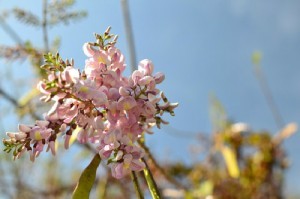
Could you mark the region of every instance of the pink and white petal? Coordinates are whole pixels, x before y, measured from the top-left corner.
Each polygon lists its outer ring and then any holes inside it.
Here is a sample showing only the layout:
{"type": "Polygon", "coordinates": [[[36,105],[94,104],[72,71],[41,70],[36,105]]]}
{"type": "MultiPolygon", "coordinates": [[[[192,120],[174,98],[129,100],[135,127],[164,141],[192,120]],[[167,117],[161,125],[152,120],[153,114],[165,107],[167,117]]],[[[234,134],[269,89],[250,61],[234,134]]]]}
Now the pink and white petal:
{"type": "Polygon", "coordinates": [[[39,127],[47,127],[48,126],[50,122],[49,121],[41,120],[37,120],[36,123],[39,127]]]}
{"type": "Polygon", "coordinates": [[[134,159],[134,160],[131,161],[131,165],[130,166],[131,170],[136,171],[140,171],[145,168],[145,165],[142,161],[134,159]]]}
{"type": "Polygon", "coordinates": [[[32,128],[29,126],[23,124],[19,124],[18,127],[19,131],[24,132],[30,132],[32,128]]]}
{"type": "Polygon", "coordinates": [[[95,50],[93,49],[89,43],[84,43],[83,48],[84,53],[86,56],[91,57],[95,54],[95,50]]]}

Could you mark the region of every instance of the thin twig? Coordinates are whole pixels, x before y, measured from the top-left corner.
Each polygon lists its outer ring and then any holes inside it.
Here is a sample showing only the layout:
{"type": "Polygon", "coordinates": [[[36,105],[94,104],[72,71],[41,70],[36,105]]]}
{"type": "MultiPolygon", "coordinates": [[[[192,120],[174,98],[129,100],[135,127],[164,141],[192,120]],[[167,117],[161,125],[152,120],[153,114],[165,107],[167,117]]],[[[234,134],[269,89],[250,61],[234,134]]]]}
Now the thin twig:
{"type": "MultiPolygon", "coordinates": [[[[1,88],[0,89],[0,96],[1,94],[4,98],[5,99],[11,103],[16,109],[21,109],[26,107],[21,105],[20,105],[18,101],[14,98],[11,96],[5,91],[1,88]]],[[[40,117],[30,108],[29,109],[29,113],[32,117],[32,118],[36,120],[40,120],[42,118],[40,117]]],[[[28,105],[29,104],[25,105],[28,106],[28,105]]]]}
{"type": "Polygon", "coordinates": [[[152,173],[145,159],[143,158],[142,157],[142,162],[144,162],[145,166],[144,170],[142,171],[144,171],[144,175],[149,188],[149,190],[151,194],[153,199],[159,199],[161,198],[161,194],[160,193],[157,185],[155,181],[152,173]]]}
{"type": "Polygon", "coordinates": [[[21,107],[16,99],[15,99],[11,96],[5,91],[1,88],[0,89],[0,95],[4,96],[3,97],[17,108],[21,108],[21,107]]]}
{"type": "Polygon", "coordinates": [[[48,36],[47,27],[47,0],[43,0],[43,20],[42,24],[43,34],[44,47],[46,52],[49,52],[48,36]]]}
{"type": "Polygon", "coordinates": [[[272,115],[278,128],[280,129],[284,126],[284,122],[281,114],[278,108],[275,103],[271,90],[264,75],[260,65],[258,64],[254,67],[255,75],[259,83],[261,89],[263,93],[269,107],[272,113],[272,115]]]}
{"type": "Polygon", "coordinates": [[[144,197],[140,187],[138,179],[136,174],[135,171],[131,171],[131,178],[134,184],[134,186],[136,193],[138,199],[144,199],[144,197]]]}
{"type": "Polygon", "coordinates": [[[3,17],[0,16],[0,25],[5,32],[18,44],[21,46],[23,46],[23,42],[19,35],[7,24],[3,18],[3,17]]]}
{"type": "Polygon", "coordinates": [[[130,58],[131,72],[132,72],[137,69],[136,62],[136,56],[133,33],[131,23],[130,14],[128,5],[127,0],[121,0],[121,4],[123,13],[123,17],[124,21],[126,35],[128,46],[130,58]]]}

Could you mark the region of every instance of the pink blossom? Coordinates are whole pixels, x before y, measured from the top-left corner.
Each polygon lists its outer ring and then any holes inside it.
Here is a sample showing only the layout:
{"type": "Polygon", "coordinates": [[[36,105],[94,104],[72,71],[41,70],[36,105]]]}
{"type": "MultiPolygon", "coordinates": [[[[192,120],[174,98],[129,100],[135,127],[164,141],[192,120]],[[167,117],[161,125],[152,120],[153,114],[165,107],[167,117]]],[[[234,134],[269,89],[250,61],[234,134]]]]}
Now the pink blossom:
{"type": "MultiPolygon", "coordinates": [[[[125,151],[130,153],[128,153],[124,154],[122,159],[119,158],[121,157],[118,157],[118,162],[111,163],[112,176],[118,179],[122,178],[131,171],[138,171],[142,170],[145,166],[145,164],[139,159],[141,158],[143,154],[141,153],[144,153],[136,148],[138,147],[128,147],[130,148],[125,151]],[[120,160],[123,160],[123,161],[120,162],[120,160]]],[[[122,154],[124,153],[123,151],[122,154]]]]}
{"type": "Polygon", "coordinates": [[[131,93],[131,89],[121,86],[119,89],[119,94],[122,96],[129,96],[131,93]]]}
{"type": "Polygon", "coordinates": [[[146,165],[140,160],[144,155],[143,149],[136,145],[137,140],[141,138],[142,133],[153,133],[152,126],[169,123],[161,117],[166,112],[174,115],[174,109],[179,105],[176,103],[170,103],[164,95],[157,87],[165,78],[164,74],[159,72],[153,75],[154,67],[152,61],[145,59],[139,62],[138,67],[129,77],[123,75],[126,66],[125,62],[125,58],[121,51],[115,47],[114,43],[108,43],[104,42],[105,47],[91,43],[84,43],[83,50],[87,58],[85,62],[84,70],[80,71],[67,61],[63,64],[58,66],[54,63],[55,70],[45,68],[48,74],[48,78],[38,83],[37,87],[44,96],[41,98],[46,102],[55,101],[51,108],[45,115],[45,120],[41,121],[36,121],[35,125],[19,125],[19,132],[14,133],[10,132],[6,133],[9,139],[3,141],[10,144],[12,143],[21,146],[15,157],[19,157],[26,151],[30,152],[30,157],[32,161],[42,152],[45,145],[47,146],[47,151],[51,150],[52,155],[56,155],[55,146],[56,139],[61,133],[63,136],[65,149],[69,148],[70,140],[72,133],[75,129],[80,129],[77,135],[77,139],[79,143],[94,143],[102,159],[108,159],[109,165],[115,178],[121,178],[131,171],[141,171],[146,165]]]}
{"type": "Polygon", "coordinates": [[[89,57],[91,57],[95,54],[96,50],[92,48],[90,44],[88,43],[84,43],[83,48],[84,54],[89,57]]]}
{"type": "Polygon", "coordinates": [[[136,106],[137,104],[134,98],[132,97],[123,97],[119,99],[118,104],[118,110],[129,110],[136,106]]]}
{"type": "Polygon", "coordinates": [[[137,70],[136,70],[132,73],[131,78],[133,82],[135,86],[136,84],[137,86],[138,81],[144,76],[141,71],[137,70]]]}
{"type": "Polygon", "coordinates": [[[71,66],[67,66],[69,67],[66,67],[62,73],[61,72],[60,78],[61,76],[60,81],[64,81],[66,83],[64,84],[69,84],[69,85],[73,83],[75,83],[80,80],[79,79],[80,75],[78,70],[71,66]]]}
{"type": "Polygon", "coordinates": [[[39,140],[46,139],[51,136],[52,129],[49,129],[45,127],[36,126],[32,128],[30,132],[30,137],[31,139],[39,141],[39,140]]]}
{"type": "Polygon", "coordinates": [[[126,65],[124,63],[125,59],[123,55],[120,50],[114,47],[110,47],[108,51],[111,62],[111,63],[108,67],[109,70],[117,70],[117,69],[121,71],[122,73],[125,69],[126,65]]]}
{"type": "Polygon", "coordinates": [[[149,76],[146,76],[142,77],[140,80],[139,78],[138,84],[141,86],[145,86],[150,84],[152,80],[153,81],[154,81],[153,77],[149,76]]]}

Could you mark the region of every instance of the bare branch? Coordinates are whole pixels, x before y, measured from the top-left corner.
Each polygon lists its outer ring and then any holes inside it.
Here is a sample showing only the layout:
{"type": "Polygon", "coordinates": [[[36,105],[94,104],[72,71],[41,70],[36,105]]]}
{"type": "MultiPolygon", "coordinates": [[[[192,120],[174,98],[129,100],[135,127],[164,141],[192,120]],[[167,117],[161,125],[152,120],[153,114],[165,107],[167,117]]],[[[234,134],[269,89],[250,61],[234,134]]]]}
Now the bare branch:
{"type": "Polygon", "coordinates": [[[47,0],[43,0],[43,19],[42,26],[43,32],[43,36],[45,51],[48,52],[49,50],[48,34],[47,29],[47,0]]]}
{"type": "Polygon", "coordinates": [[[23,45],[23,42],[19,35],[6,23],[4,19],[0,16],[0,25],[5,32],[18,44],[21,45],[23,45]]]}
{"type": "Polygon", "coordinates": [[[126,35],[128,46],[130,57],[130,64],[131,70],[132,72],[137,69],[136,62],[136,56],[134,40],[132,28],[131,23],[130,14],[128,6],[127,0],[121,0],[122,9],[123,13],[123,17],[124,21],[126,35]]]}

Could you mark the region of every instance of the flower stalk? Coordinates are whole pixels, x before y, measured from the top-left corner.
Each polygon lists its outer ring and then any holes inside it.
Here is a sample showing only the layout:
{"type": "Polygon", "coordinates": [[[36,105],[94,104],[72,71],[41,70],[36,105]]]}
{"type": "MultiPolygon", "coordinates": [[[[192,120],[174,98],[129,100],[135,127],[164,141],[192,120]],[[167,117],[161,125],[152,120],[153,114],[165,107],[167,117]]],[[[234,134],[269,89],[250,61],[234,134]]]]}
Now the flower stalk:
{"type": "Polygon", "coordinates": [[[159,199],[161,198],[159,190],[153,176],[151,171],[147,163],[143,157],[142,159],[143,163],[144,161],[145,167],[143,171],[145,178],[146,179],[149,190],[153,199],[159,199]]]}
{"type": "Polygon", "coordinates": [[[144,199],[144,196],[139,184],[138,178],[137,177],[136,172],[132,171],[131,174],[131,178],[133,182],[137,198],[140,199],[144,199]]]}

